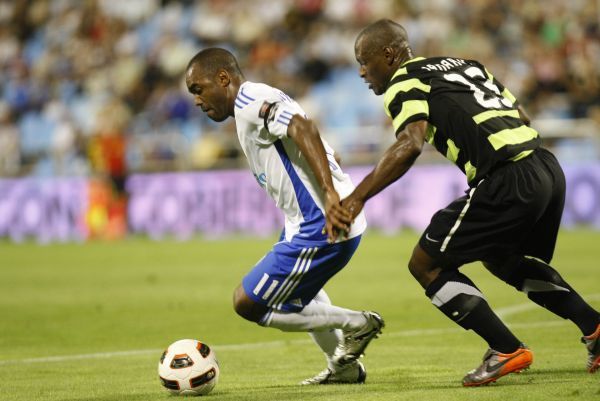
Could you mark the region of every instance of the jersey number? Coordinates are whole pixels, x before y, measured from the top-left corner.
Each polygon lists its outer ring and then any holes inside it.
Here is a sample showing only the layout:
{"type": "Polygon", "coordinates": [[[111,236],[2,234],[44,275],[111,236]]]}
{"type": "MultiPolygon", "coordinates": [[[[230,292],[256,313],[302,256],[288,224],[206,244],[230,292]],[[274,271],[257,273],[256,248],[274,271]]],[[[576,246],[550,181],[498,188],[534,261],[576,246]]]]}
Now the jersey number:
{"type": "Polygon", "coordinates": [[[468,76],[472,80],[469,80],[460,74],[456,73],[445,74],[444,78],[449,81],[459,83],[469,87],[473,93],[473,95],[478,104],[485,108],[501,109],[503,106],[511,108],[513,107],[513,103],[501,95],[499,88],[494,84],[492,80],[486,78],[486,76],[480,68],[472,66],[464,70],[464,74],[468,76]],[[486,94],[480,87],[484,87],[488,89],[488,98],[486,99],[486,94]],[[495,95],[489,96],[489,91],[492,91],[495,95]]]}

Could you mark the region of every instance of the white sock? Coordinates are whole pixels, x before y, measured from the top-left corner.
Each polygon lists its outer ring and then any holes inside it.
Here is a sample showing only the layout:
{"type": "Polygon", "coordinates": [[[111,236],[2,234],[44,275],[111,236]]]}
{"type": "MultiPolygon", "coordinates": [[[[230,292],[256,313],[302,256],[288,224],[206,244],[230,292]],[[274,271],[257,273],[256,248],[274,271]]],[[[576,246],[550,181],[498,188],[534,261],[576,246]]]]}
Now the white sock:
{"type": "Polygon", "coordinates": [[[268,327],[273,327],[287,332],[309,331],[309,335],[324,353],[329,369],[335,372],[336,368],[332,358],[336,348],[343,340],[342,329],[357,329],[366,323],[366,319],[361,312],[351,310],[331,305],[331,301],[324,290],[320,290],[313,300],[301,311],[297,313],[284,312],[272,310],[263,317],[259,324],[268,327]]]}
{"type": "Polygon", "coordinates": [[[333,357],[335,350],[339,344],[343,341],[343,335],[341,329],[330,329],[323,331],[315,331],[309,332],[309,334],[313,340],[319,347],[323,352],[325,356],[327,362],[328,368],[335,372],[336,367],[333,361],[333,357]]]}
{"type": "MultiPolygon", "coordinates": [[[[313,340],[324,353],[329,370],[335,371],[336,367],[332,359],[337,347],[343,340],[343,334],[341,329],[328,329],[330,330],[318,331],[311,331],[309,334],[313,340]]],[[[324,290],[320,290],[313,300],[314,301],[331,305],[330,299],[324,290]]]]}
{"type": "Polygon", "coordinates": [[[344,329],[349,330],[356,329],[362,326],[366,323],[366,319],[361,312],[351,310],[339,307],[326,303],[313,300],[299,312],[284,312],[276,310],[271,310],[260,320],[259,324],[266,327],[273,327],[288,332],[313,331],[323,331],[331,329],[344,329]]]}

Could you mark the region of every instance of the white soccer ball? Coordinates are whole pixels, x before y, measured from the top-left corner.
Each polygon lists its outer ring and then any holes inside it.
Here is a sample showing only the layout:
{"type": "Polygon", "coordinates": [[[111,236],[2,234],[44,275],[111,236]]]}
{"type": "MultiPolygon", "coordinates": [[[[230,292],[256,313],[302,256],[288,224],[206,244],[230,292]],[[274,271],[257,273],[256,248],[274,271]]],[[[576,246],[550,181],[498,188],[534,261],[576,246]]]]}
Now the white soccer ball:
{"type": "Polygon", "coordinates": [[[196,340],[187,339],[177,341],[172,344],[163,352],[158,365],[158,372],[161,383],[169,392],[178,395],[206,395],[214,388],[218,381],[219,375],[219,367],[217,359],[213,350],[207,345],[196,340]]]}

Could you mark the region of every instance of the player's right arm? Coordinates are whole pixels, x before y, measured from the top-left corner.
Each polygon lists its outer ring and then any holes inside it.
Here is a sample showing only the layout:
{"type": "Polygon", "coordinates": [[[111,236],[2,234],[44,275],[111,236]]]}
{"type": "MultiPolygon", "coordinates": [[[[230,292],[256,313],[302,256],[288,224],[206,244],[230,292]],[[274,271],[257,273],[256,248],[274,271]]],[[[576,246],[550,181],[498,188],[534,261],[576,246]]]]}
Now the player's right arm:
{"type": "Polygon", "coordinates": [[[294,114],[287,129],[287,134],[296,144],[307,161],[320,186],[324,193],[325,199],[326,224],[325,229],[330,242],[334,242],[337,237],[337,233],[338,229],[348,233],[351,219],[350,214],[341,205],[340,198],[334,186],[330,168],[325,149],[318,130],[313,121],[305,118],[298,114],[294,114]]]}
{"type": "Polygon", "coordinates": [[[479,64],[486,72],[488,77],[498,89],[503,97],[504,97],[513,103],[516,107],[519,113],[520,118],[526,126],[530,126],[531,119],[522,106],[518,101],[514,95],[494,76],[481,64],[479,64]]]}
{"type": "Polygon", "coordinates": [[[372,172],[364,178],[351,195],[343,200],[342,204],[351,214],[354,219],[361,211],[365,202],[405,174],[420,154],[427,134],[429,112],[428,95],[431,88],[427,81],[422,81],[415,75],[408,74],[406,70],[399,70],[392,80],[384,96],[384,105],[386,113],[392,120],[392,125],[396,134],[396,142],[388,148],[372,172]]]}
{"type": "MultiPolygon", "coordinates": [[[[348,232],[351,219],[349,213],[341,205],[340,198],[334,186],[329,162],[324,145],[319,132],[313,121],[307,118],[299,107],[290,101],[285,101],[286,95],[274,93],[279,99],[273,102],[265,100],[263,103],[255,102],[252,107],[244,108],[242,112],[246,118],[258,125],[263,125],[267,134],[262,140],[270,141],[287,137],[294,142],[307,162],[316,179],[319,186],[323,192],[324,196],[326,223],[324,230],[330,242],[335,242],[339,231],[348,232]]],[[[251,92],[247,96],[254,96],[251,92]]]]}
{"type": "Polygon", "coordinates": [[[343,200],[342,204],[352,215],[352,219],[358,215],[362,209],[366,201],[397,180],[407,172],[421,153],[426,137],[428,122],[425,120],[419,120],[407,124],[398,134],[396,142],[389,147],[375,167],[362,181],[355,189],[351,195],[343,200]]]}
{"type": "Polygon", "coordinates": [[[530,123],[531,121],[529,116],[521,105],[520,104],[516,107],[518,108],[519,115],[521,119],[526,126],[530,126],[530,123]]]}

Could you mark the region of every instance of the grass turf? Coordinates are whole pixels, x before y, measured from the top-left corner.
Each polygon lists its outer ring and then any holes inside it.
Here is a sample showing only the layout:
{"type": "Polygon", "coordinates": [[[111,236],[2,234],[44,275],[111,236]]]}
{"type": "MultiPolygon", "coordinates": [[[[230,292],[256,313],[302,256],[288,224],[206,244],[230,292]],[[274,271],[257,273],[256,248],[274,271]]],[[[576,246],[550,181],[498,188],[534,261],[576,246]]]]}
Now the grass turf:
{"type": "MultiPolygon", "coordinates": [[[[231,292],[248,269],[271,247],[272,239],[235,239],[224,241],[154,242],[140,238],[114,243],[99,242],[45,246],[1,244],[0,267],[0,401],[59,400],[173,400],[158,384],[156,365],[162,349],[179,338],[196,338],[214,346],[221,364],[221,380],[209,397],[220,400],[468,400],[591,400],[600,398],[600,376],[584,372],[585,349],[578,341],[580,334],[575,326],[530,303],[525,296],[500,282],[478,265],[465,266],[462,270],[476,282],[491,304],[535,352],[535,361],[531,370],[501,379],[498,383],[482,388],[461,388],[460,380],[466,371],[476,366],[487,347],[475,334],[458,329],[431,305],[404,266],[418,236],[407,232],[392,238],[368,233],[351,264],[325,287],[335,304],[351,308],[378,310],[388,322],[383,335],[371,345],[364,360],[368,370],[367,385],[300,387],[296,383],[324,368],[324,358],[304,333],[286,333],[260,327],[237,318],[231,307],[231,292]]],[[[598,309],[600,305],[599,232],[583,231],[561,232],[553,266],[598,309]]]]}

